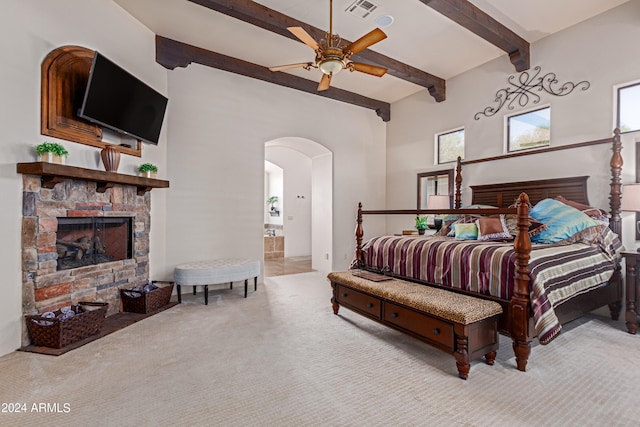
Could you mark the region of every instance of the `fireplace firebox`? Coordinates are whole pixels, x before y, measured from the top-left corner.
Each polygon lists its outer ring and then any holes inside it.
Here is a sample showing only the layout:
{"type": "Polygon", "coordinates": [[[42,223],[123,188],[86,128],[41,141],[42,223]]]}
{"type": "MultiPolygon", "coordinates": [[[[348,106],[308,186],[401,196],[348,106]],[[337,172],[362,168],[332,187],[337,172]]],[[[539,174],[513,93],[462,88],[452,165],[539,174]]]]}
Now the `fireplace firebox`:
{"type": "Polygon", "coordinates": [[[133,258],[133,252],[132,217],[59,217],[56,235],[57,265],[57,270],[64,270],[133,258]]]}

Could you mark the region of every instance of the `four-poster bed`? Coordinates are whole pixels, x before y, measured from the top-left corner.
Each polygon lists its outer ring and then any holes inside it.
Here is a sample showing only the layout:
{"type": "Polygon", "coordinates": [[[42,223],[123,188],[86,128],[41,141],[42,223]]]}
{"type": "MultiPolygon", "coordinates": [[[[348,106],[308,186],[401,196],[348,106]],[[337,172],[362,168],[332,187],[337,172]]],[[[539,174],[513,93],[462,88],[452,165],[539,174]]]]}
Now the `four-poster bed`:
{"type": "Polygon", "coordinates": [[[525,371],[533,340],[536,336],[544,344],[552,340],[560,330],[562,324],[608,304],[613,319],[617,319],[621,308],[623,288],[619,262],[621,243],[619,239],[621,228],[620,214],[622,157],[619,131],[615,130],[613,137],[597,143],[608,142],[612,146],[611,168],[609,230],[600,229],[602,234],[585,243],[545,245],[568,253],[577,245],[580,249],[566,256],[567,260],[579,258],[580,267],[569,266],[571,261],[555,267],[549,275],[565,274],[563,281],[568,282],[567,290],[555,288],[557,284],[545,284],[541,264],[549,264],[548,259],[559,259],[566,255],[540,255],[548,250],[544,245],[531,242],[531,207],[543,200],[563,197],[580,205],[588,205],[586,176],[510,183],[472,186],[472,205],[490,205],[497,208],[461,209],[461,161],[457,163],[455,209],[444,211],[416,210],[363,210],[359,203],[357,218],[355,259],[352,268],[385,273],[401,279],[447,289],[498,302],[504,308],[499,320],[499,331],[512,337],[518,370],[525,371]],[[506,215],[513,219],[517,233],[511,243],[499,242],[454,242],[448,237],[390,236],[374,238],[363,245],[363,216],[380,215],[430,214],[488,216],[506,215]],[[477,263],[487,262],[488,270],[476,274],[480,276],[494,274],[493,269],[499,270],[506,287],[494,292],[485,288],[492,279],[472,277],[465,282],[466,267],[462,260],[470,258],[477,263]],[[587,280],[581,275],[590,270],[602,269],[602,275],[589,279],[593,282],[580,287],[587,280]],[[562,294],[554,307],[544,285],[553,288],[551,292],[562,294]],[[506,254],[499,260],[482,257],[481,252],[500,252],[506,254]],[[459,258],[451,257],[448,265],[442,253],[463,253],[459,258]],[[430,247],[451,245],[451,249],[434,249],[430,247]],[[441,274],[433,270],[448,270],[441,274]],[[481,283],[474,289],[475,282],[481,283]],[[516,207],[512,206],[517,199],[516,207]]]}

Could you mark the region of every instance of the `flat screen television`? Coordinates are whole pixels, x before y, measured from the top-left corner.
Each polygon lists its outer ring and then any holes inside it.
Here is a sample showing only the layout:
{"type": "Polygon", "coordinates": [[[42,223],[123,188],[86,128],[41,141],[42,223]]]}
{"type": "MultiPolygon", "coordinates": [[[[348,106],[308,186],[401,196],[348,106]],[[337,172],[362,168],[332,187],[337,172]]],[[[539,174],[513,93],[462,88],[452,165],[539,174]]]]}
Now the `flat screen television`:
{"type": "Polygon", "coordinates": [[[167,105],[168,99],[96,51],[92,64],[89,77],[82,104],[78,114],[82,118],[145,142],[153,144],[158,143],[160,133],[167,105]]]}

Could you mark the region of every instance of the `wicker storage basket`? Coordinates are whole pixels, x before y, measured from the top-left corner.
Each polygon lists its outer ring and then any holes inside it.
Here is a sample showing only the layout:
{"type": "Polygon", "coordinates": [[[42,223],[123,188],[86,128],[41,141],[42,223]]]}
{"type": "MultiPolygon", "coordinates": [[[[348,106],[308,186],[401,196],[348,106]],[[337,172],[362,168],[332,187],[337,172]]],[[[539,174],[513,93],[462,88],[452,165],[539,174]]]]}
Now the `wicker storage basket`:
{"type": "Polygon", "coordinates": [[[70,307],[76,314],[72,317],[62,320],[55,318],[42,317],[41,315],[27,315],[27,326],[31,340],[32,345],[50,347],[59,349],[78,341],[100,332],[102,328],[108,307],[108,303],[104,302],[80,302],[76,305],[70,307]]]}
{"type": "Polygon", "coordinates": [[[168,304],[170,300],[174,284],[173,282],[154,281],[151,283],[159,287],[158,288],[147,292],[141,290],[129,289],[120,289],[123,306],[123,311],[127,312],[142,313],[144,314],[152,312],[168,304]]]}

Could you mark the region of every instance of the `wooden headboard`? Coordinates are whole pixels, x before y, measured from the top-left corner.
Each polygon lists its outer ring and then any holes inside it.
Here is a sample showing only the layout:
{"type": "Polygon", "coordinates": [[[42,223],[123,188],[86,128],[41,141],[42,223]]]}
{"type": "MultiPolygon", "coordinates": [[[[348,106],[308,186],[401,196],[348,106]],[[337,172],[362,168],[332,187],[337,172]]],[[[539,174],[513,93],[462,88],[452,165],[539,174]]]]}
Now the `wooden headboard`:
{"type": "Polygon", "coordinates": [[[587,176],[574,177],[517,182],[494,184],[469,186],[472,190],[472,204],[480,204],[506,208],[513,204],[521,193],[524,192],[529,196],[530,203],[534,204],[543,199],[548,198],[553,198],[557,196],[563,196],[567,199],[588,205],[587,184],[588,175],[587,176]]]}

